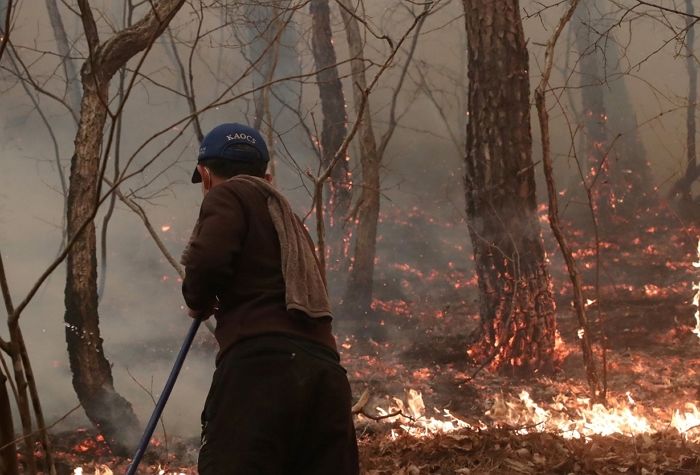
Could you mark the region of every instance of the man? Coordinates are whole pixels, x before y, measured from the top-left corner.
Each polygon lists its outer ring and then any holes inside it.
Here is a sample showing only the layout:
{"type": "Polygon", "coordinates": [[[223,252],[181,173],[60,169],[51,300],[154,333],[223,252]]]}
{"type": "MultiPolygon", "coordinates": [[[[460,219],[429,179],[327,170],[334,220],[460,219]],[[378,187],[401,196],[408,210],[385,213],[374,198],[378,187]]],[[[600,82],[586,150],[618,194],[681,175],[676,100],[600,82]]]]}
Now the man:
{"type": "Polygon", "coordinates": [[[214,313],[216,321],[215,335],[220,347],[212,383],[202,416],[202,443],[198,463],[200,475],[280,475],[284,474],[339,475],[359,473],[356,439],[351,412],[351,393],[345,370],[340,366],[335,340],[331,332],[331,315],[325,283],[321,275],[310,237],[284,197],[270,185],[266,172],[269,156],[265,142],[257,130],[236,123],[217,126],[202,141],[192,183],[201,183],[204,196],[198,220],[182,259],[186,269],[182,292],[192,318],[206,318],[214,313]]]}

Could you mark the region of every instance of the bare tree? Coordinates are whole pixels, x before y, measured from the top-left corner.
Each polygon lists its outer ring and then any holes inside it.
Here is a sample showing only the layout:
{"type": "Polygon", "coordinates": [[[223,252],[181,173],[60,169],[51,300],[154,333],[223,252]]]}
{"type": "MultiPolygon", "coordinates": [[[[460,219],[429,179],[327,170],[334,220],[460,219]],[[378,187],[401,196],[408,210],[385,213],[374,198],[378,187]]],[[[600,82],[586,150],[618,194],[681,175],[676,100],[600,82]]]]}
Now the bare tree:
{"type": "Polygon", "coordinates": [[[517,0],[463,0],[467,32],[469,80],[467,140],[465,178],[468,223],[479,284],[481,333],[479,342],[470,350],[470,354],[486,359],[492,368],[518,374],[551,370],[553,366],[555,331],[554,300],[537,217],[530,123],[528,56],[517,0]]]}
{"type": "Polygon", "coordinates": [[[605,105],[603,86],[605,79],[603,64],[604,50],[599,40],[600,36],[592,26],[597,14],[597,0],[586,0],[579,3],[574,15],[573,27],[575,32],[576,45],[580,56],[579,65],[584,135],[583,142],[583,154],[586,158],[583,164],[590,182],[594,184],[593,191],[595,212],[601,221],[610,224],[619,201],[612,184],[615,180],[613,167],[609,157],[611,142],[607,127],[608,115],[605,105]]]}
{"type": "Polygon", "coordinates": [[[612,159],[619,170],[617,181],[613,184],[620,199],[619,207],[623,216],[629,219],[637,215],[642,207],[652,202],[653,186],[647,153],[641,138],[640,127],[627,84],[629,74],[623,66],[624,50],[611,31],[604,40],[605,50],[606,77],[607,83],[603,85],[604,99],[608,116],[607,126],[610,136],[617,137],[611,149],[612,159]]]}
{"type": "Polygon", "coordinates": [[[579,0],[573,0],[558,25],[552,37],[546,45],[545,56],[545,66],[541,80],[535,91],[535,98],[541,132],[542,152],[542,158],[548,195],[548,217],[552,231],[556,238],[565,261],[572,285],[574,297],[573,302],[579,324],[579,337],[589,385],[594,400],[605,399],[605,389],[601,386],[594,355],[591,346],[590,326],[586,312],[582,288],[582,280],[570,246],[563,232],[559,217],[558,194],[554,180],[553,163],[551,152],[549,121],[549,115],[546,104],[546,93],[549,86],[549,80],[552,68],[554,51],[558,39],[562,31],[573,15],[579,0]]]}
{"type": "MultiPolygon", "coordinates": [[[[380,206],[380,159],[372,121],[371,107],[368,103],[357,119],[360,123],[358,132],[361,169],[360,194],[355,219],[353,261],[343,302],[344,307],[357,313],[356,317],[367,316],[371,306],[377,228],[380,206]]],[[[354,103],[357,110],[362,100],[362,94],[367,88],[363,41],[359,24],[355,13],[355,9],[348,0],[338,0],[345,29],[351,61],[354,103]]]]}
{"type": "Polygon", "coordinates": [[[275,143],[277,127],[276,123],[285,110],[284,102],[292,102],[291,98],[301,95],[295,81],[278,79],[300,74],[301,66],[296,48],[299,38],[293,18],[297,11],[305,6],[307,2],[292,0],[274,0],[266,2],[256,2],[236,4],[231,9],[233,15],[241,11],[246,35],[238,40],[245,46],[245,53],[247,60],[253,67],[253,91],[254,115],[251,125],[262,132],[266,139],[270,153],[269,171],[274,177],[276,164],[275,143]]]}
{"type": "Polygon", "coordinates": [[[698,20],[693,17],[695,12],[692,0],[686,0],[686,25],[687,31],[685,40],[686,66],[688,74],[688,102],[686,112],[686,164],[685,171],[682,177],[676,181],[670,192],[670,196],[678,196],[686,206],[692,201],[691,188],[693,184],[700,176],[700,167],[697,162],[696,131],[696,113],[698,92],[697,65],[698,60],[694,52],[695,44],[695,32],[694,27],[698,20]]]}
{"type": "MultiPolygon", "coordinates": [[[[331,28],[329,0],[311,0],[310,5],[312,20],[312,50],[317,71],[317,78],[323,118],[320,146],[322,154],[322,167],[329,167],[347,134],[347,115],[345,109],[345,98],[337,67],[336,53],[334,48],[331,28]]],[[[352,197],[351,176],[347,157],[342,157],[333,168],[326,186],[326,206],[328,210],[328,222],[331,234],[331,241],[337,244],[341,241],[344,219],[349,211],[352,197]]],[[[343,259],[340,247],[336,245],[335,251],[331,251],[337,260],[343,259]]]]}
{"type": "Polygon", "coordinates": [[[151,46],[183,4],[185,0],[162,0],[152,3],[143,18],[132,26],[116,33],[106,41],[101,43],[92,10],[87,0],[79,0],[78,5],[90,53],[81,70],[83,91],[79,125],[75,140],[75,153],[72,159],[68,200],[68,237],[76,239],[67,257],[67,276],[65,294],[66,311],[65,316],[67,341],[74,388],[89,418],[102,432],[116,453],[128,454],[138,441],[140,434],[138,421],[129,402],[119,395],[114,388],[110,365],[104,354],[99,326],[97,284],[95,226],[91,219],[100,199],[101,176],[104,172],[106,161],[100,158],[103,142],[103,133],[108,115],[114,118],[121,112],[108,110],[110,79],[132,57],[151,46]]]}
{"type": "Polygon", "coordinates": [[[71,54],[71,46],[68,39],[62,17],[56,1],[46,0],[46,5],[57,48],[58,52],[62,59],[62,65],[64,70],[66,85],[66,90],[69,100],[71,113],[76,122],[78,122],[78,114],[80,110],[81,97],[80,82],[75,64],[71,54]]]}
{"type": "MultiPolygon", "coordinates": [[[[414,54],[421,28],[426,18],[440,2],[424,3],[422,12],[414,17],[412,25],[403,37],[402,42],[408,34],[413,34],[413,40],[408,49],[407,56],[403,63],[397,84],[393,88],[391,102],[389,106],[389,119],[387,129],[377,141],[369,104],[361,110],[358,106],[367,90],[366,67],[367,63],[364,54],[364,44],[361,32],[358,10],[360,4],[353,6],[349,0],[337,0],[345,28],[348,46],[351,59],[351,77],[354,85],[353,92],[353,100],[360,123],[358,131],[361,172],[360,190],[360,194],[349,217],[354,220],[355,227],[353,231],[354,247],[352,255],[352,263],[343,300],[343,308],[345,312],[362,323],[362,328],[374,335],[380,334],[380,327],[370,318],[373,289],[376,247],[381,191],[380,169],[382,159],[398,124],[397,103],[399,94],[404,84],[408,69],[414,54]]],[[[392,56],[398,51],[387,36],[380,38],[388,41],[393,51],[392,56]]]]}
{"type": "Polygon", "coordinates": [[[616,20],[607,18],[607,13],[597,0],[585,0],[579,4],[572,27],[575,33],[577,49],[580,56],[578,61],[583,115],[582,151],[587,158],[585,166],[590,182],[594,183],[593,193],[596,212],[604,222],[610,224],[612,216],[616,215],[628,219],[635,217],[643,206],[648,205],[653,191],[649,166],[639,132],[639,127],[626,85],[627,68],[623,68],[624,53],[614,34],[616,20]]]}

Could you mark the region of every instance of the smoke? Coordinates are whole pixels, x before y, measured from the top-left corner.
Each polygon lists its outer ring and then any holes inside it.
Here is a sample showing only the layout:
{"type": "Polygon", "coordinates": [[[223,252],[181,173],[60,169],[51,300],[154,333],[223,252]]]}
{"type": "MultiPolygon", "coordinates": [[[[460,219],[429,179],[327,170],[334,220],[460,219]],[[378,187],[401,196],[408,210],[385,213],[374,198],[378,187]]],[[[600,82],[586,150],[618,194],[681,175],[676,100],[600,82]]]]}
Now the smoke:
{"type": "MultiPolygon", "coordinates": [[[[465,274],[471,269],[468,235],[464,217],[462,174],[466,85],[463,19],[460,2],[450,2],[428,20],[414,60],[424,78],[412,70],[399,102],[400,127],[389,146],[382,167],[383,198],[376,285],[381,298],[449,300],[462,292],[441,282],[437,295],[431,295],[417,281],[407,283],[395,266],[407,263],[420,269],[455,267],[465,274]]],[[[102,334],[118,391],[132,402],[141,421],[145,422],[153,406],[151,396],[158,395],[189,324],[182,307],[177,275],[159,253],[139,219],[119,202],[109,226],[106,285],[100,308],[102,334]]],[[[0,118],[0,244],[15,299],[20,300],[57,253],[62,239],[63,201],[51,142],[46,127],[13,73],[9,62],[3,58],[0,76],[2,111],[0,118]]],[[[198,187],[188,184],[197,146],[193,130],[175,120],[190,113],[185,98],[172,92],[180,83],[178,71],[161,40],[149,54],[124,111],[125,120],[120,161],[123,168],[134,153],[130,170],[137,170],[164,149],[164,153],[145,172],[127,181],[122,190],[139,195],[156,229],[161,229],[170,252],[179,257],[196,217],[201,196],[198,187]],[[163,134],[141,146],[162,130],[163,134]]],[[[650,19],[639,18],[631,31],[649,31],[642,36],[617,28],[617,42],[632,45],[625,50],[625,82],[657,184],[661,186],[681,170],[684,158],[684,62],[675,57],[673,42],[652,55],[673,34],[650,19]]],[[[65,347],[63,293],[65,276],[60,267],[41,289],[21,319],[49,423],[76,405],[65,347]]],[[[169,432],[191,436],[198,433],[200,411],[209,386],[216,349],[212,336],[202,327],[164,415],[169,432]]],[[[278,157],[278,186],[289,196],[298,213],[305,216],[311,204],[310,183],[303,173],[319,167],[305,132],[288,110],[276,124],[275,147],[278,157]]],[[[248,67],[230,27],[211,34],[193,57],[194,81],[199,108],[210,103],[248,67]]],[[[58,75],[58,58],[42,51],[56,51],[46,12],[20,5],[11,38],[23,60],[46,89],[61,97],[65,86],[58,75]]],[[[578,129],[573,109],[579,101],[574,82],[568,91],[560,89],[570,78],[559,72],[551,81],[565,110],[556,105],[551,114],[558,176],[567,177],[576,172],[570,153],[570,130],[578,129]]],[[[40,103],[59,141],[62,172],[67,175],[76,127],[65,108],[50,97],[39,94],[40,103]]],[[[532,58],[530,76],[537,79],[545,43],[562,8],[554,8],[524,21],[532,58]]],[[[367,4],[370,27],[396,39],[408,25],[411,17],[388,0],[367,4]]],[[[201,115],[205,131],[222,121],[244,121],[251,116],[251,95],[214,107],[201,115]]],[[[390,70],[371,100],[379,135],[385,126],[387,109],[400,67],[390,70]]],[[[293,88],[302,90],[301,112],[312,132],[321,124],[316,87],[311,76],[293,88]]],[[[183,10],[173,25],[184,58],[197,30],[192,11],[183,10]]],[[[303,33],[297,37],[298,64],[285,67],[311,73],[313,62],[303,33]]],[[[387,52],[386,41],[368,35],[368,56],[377,63],[387,52]]],[[[559,45],[557,66],[577,62],[571,47],[559,45]]],[[[342,33],[334,39],[340,60],[348,58],[342,33]]],[[[66,425],[87,424],[79,411],[67,420],[66,425]]],[[[208,11],[204,26],[216,27],[220,18],[208,11]]],[[[245,91],[252,85],[249,77],[233,89],[233,94],[245,91]]],[[[538,128],[533,126],[534,160],[538,160],[538,128]]],[[[307,19],[300,11],[296,28],[304,33],[307,19]]],[[[350,149],[355,174],[360,173],[354,148],[350,149]]],[[[104,8],[105,14],[118,24],[121,16],[104,8]]],[[[344,79],[345,95],[349,100],[352,83],[344,79]]],[[[523,8],[533,8],[540,2],[523,2],[523,8]]],[[[340,73],[347,76],[349,65],[342,64],[340,73]]],[[[86,55],[81,39],[75,49],[86,55]]],[[[110,33],[103,24],[103,39],[110,33]]]]}

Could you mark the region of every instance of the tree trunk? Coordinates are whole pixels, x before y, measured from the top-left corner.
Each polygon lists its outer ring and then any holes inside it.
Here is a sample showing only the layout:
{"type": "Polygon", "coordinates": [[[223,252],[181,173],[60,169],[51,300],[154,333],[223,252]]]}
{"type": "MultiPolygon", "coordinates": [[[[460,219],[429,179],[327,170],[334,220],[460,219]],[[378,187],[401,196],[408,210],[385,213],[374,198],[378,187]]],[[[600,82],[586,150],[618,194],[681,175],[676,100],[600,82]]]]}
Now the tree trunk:
{"type": "Polygon", "coordinates": [[[592,186],[593,205],[599,220],[606,224],[611,224],[619,199],[614,192],[612,184],[616,179],[609,155],[612,145],[607,128],[608,115],[605,107],[603,86],[605,78],[602,70],[601,45],[597,44],[598,39],[592,27],[592,12],[595,8],[595,0],[588,0],[580,3],[575,13],[574,24],[577,49],[580,56],[579,64],[583,118],[583,151],[585,158],[581,165],[588,183],[583,186],[592,186]]]}
{"type": "MultiPolygon", "coordinates": [[[[266,2],[251,3],[245,6],[243,12],[248,23],[247,34],[247,47],[248,61],[255,64],[253,80],[253,87],[257,88],[278,79],[299,74],[301,67],[295,46],[299,40],[299,35],[291,18],[296,10],[291,5],[289,0],[274,0],[266,2]]],[[[301,94],[299,83],[292,81],[280,81],[273,85],[265,86],[254,92],[255,116],[251,125],[266,135],[271,155],[270,166],[271,172],[274,167],[274,147],[270,139],[276,137],[276,127],[285,108],[293,109],[296,101],[301,94]]]]}
{"type": "MultiPolygon", "coordinates": [[[[312,47],[317,73],[317,79],[323,115],[323,121],[321,138],[322,162],[324,168],[330,166],[336,153],[340,148],[347,133],[346,122],[345,99],[337,67],[337,61],[331,32],[329,0],[312,0],[310,4],[312,19],[312,47]]],[[[329,212],[328,221],[330,233],[330,241],[333,249],[331,253],[338,262],[343,258],[341,245],[343,222],[350,208],[351,198],[351,176],[347,158],[338,161],[334,167],[326,187],[326,206],[329,212]]]]}
{"type": "Polygon", "coordinates": [[[0,447],[4,447],[0,452],[0,474],[7,475],[17,475],[18,471],[16,446],[14,442],[15,438],[14,428],[10,404],[10,400],[6,384],[7,380],[6,376],[0,367],[0,447]]]}
{"type": "Polygon", "coordinates": [[[481,326],[481,340],[470,349],[470,355],[486,359],[491,368],[518,375],[551,370],[554,362],[555,324],[555,306],[537,217],[530,123],[528,56],[517,0],[463,0],[467,34],[469,75],[467,142],[465,172],[467,215],[479,286],[481,326]]]}
{"type": "MultiPolygon", "coordinates": [[[[249,61],[254,62],[260,58],[254,71],[253,87],[256,88],[264,84],[271,82],[274,77],[279,56],[280,38],[281,34],[279,30],[281,26],[276,5],[259,5],[255,4],[247,7],[245,15],[249,22],[248,36],[249,61]]],[[[270,105],[270,86],[259,89],[253,93],[255,112],[252,127],[258,130],[262,130],[263,120],[267,117],[270,105]]]]}
{"type": "Polygon", "coordinates": [[[695,116],[697,104],[697,90],[698,86],[697,73],[697,60],[694,54],[695,35],[694,28],[695,19],[691,17],[694,15],[694,8],[692,0],[686,0],[686,12],[689,16],[686,19],[687,34],[686,35],[686,62],[688,74],[688,101],[686,115],[687,142],[686,159],[686,167],[684,175],[673,185],[670,195],[673,197],[677,196],[687,206],[692,200],[691,189],[692,185],[700,176],[700,168],[697,163],[696,150],[696,120],[695,116]]]}
{"type": "Polygon", "coordinates": [[[83,94],[79,126],[75,140],[75,152],[71,164],[67,223],[69,236],[74,237],[84,223],[89,222],[76,240],[67,257],[67,275],[65,293],[65,306],[66,338],[74,388],[87,416],[103,434],[113,451],[119,455],[129,455],[140,439],[140,427],[131,405],[115,391],[109,361],[105,358],[99,326],[96,260],[96,242],[94,220],[99,196],[101,150],[109,100],[109,82],[119,68],[123,67],[129,59],[150,45],[159,36],[185,0],[163,0],[152,3],[152,9],[136,24],[117,33],[104,43],[99,43],[96,26],[89,5],[84,1],[78,2],[91,54],[82,67],[83,94]]]}
{"type": "MultiPolygon", "coordinates": [[[[76,242],[67,257],[67,279],[65,293],[66,314],[65,312],[66,336],[74,386],[79,400],[89,418],[105,436],[111,446],[116,452],[127,454],[138,441],[140,433],[138,421],[129,402],[120,396],[114,389],[110,363],[103,352],[103,341],[100,335],[98,307],[95,226],[91,222],[76,242]]],[[[100,90],[96,89],[88,59],[83,70],[83,85],[84,91],[79,128],[75,141],[75,154],[72,161],[68,201],[68,235],[73,236],[84,221],[88,219],[96,206],[102,136],[107,114],[104,106],[108,101],[108,81],[103,81],[100,90]]]]}
{"type": "Polygon", "coordinates": [[[66,33],[63,21],[58,7],[58,3],[54,0],[46,0],[46,4],[59,55],[62,57],[62,62],[64,71],[66,78],[66,88],[73,117],[78,123],[78,114],[80,110],[81,95],[79,79],[76,68],[70,53],[70,45],[66,33]]]}
{"type": "Polygon", "coordinates": [[[608,114],[608,132],[611,137],[619,136],[612,148],[612,160],[619,171],[618,180],[615,185],[617,195],[622,200],[619,204],[621,214],[630,220],[641,208],[652,203],[651,195],[653,188],[650,165],[639,131],[639,125],[626,83],[625,75],[620,66],[619,44],[612,37],[606,41],[606,63],[614,68],[613,72],[616,76],[604,90],[604,98],[608,114]]]}
{"type": "MultiPolygon", "coordinates": [[[[380,159],[377,149],[377,144],[373,129],[369,104],[367,104],[358,120],[362,121],[359,127],[360,149],[360,160],[362,172],[361,189],[355,220],[353,261],[343,302],[344,309],[353,313],[352,317],[364,320],[365,328],[374,323],[369,319],[372,299],[374,267],[378,221],[380,205],[380,159]]],[[[345,28],[351,60],[351,72],[353,87],[354,108],[359,109],[363,96],[367,88],[363,44],[358,21],[348,10],[353,11],[353,7],[348,0],[340,0],[342,17],[345,28]]]]}
{"type": "Polygon", "coordinates": [[[639,131],[639,125],[626,84],[626,76],[620,56],[620,46],[614,35],[614,14],[608,13],[598,0],[589,0],[582,3],[584,10],[579,10],[579,31],[582,41],[584,36],[581,27],[588,29],[588,51],[585,44],[579,44],[579,51],[583,54],[588,54],[595,63],[595,70],[582,69],[582,73],[586,75],[587,88],[599,88],[607,119],[602,121],[607,131],[607,136],[610,141],[608,158],[615,174],[608,177],[617,198],[616,209],[617,213],[628,220],[634,219],[642,209],[652,204],[653,187],[650,167],[639,131]],[[595,18],[589,12],[600,12],[595,18]],[[604,38],[598,37],[604,32],[604,38]]]}

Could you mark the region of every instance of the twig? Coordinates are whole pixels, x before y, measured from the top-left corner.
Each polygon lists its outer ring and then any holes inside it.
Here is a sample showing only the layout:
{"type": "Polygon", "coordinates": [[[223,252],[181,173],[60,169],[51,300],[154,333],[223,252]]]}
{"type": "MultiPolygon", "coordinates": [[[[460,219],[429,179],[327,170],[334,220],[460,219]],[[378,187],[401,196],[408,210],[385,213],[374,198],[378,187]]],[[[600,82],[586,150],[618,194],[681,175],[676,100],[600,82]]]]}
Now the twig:
{"type": "Polygon", "coordinates": [[[0,447],[0,451],[1,450],[11,445],[22,441],[27,438],[38,434],[42,431],[47,431],[51,429],[63,421],[83,405],[79,404],[55,421],[50,425],[44,428],[38,429],[27,435],[24,435],[5,445],[0,447]]]}
{"type": "MultiPolygon", "coordinates": [[[[140,389],[141,389],[148,395],[155,406],[157,405],[157,401],[153,393],[152,389],[147,388],[133,376],[128,367],[127,366],[126,371],[128,375],[140,389]]],[[[168,438],[166,429],[164,421],[164,416],[161,415],[160,419],[161,429],[163,433],[164,441],[164,447],[167,454],[168,451],[168,438]]],[[[152,380],[151,385],[152,387],[152,380]]]]}
{"type": "Polygon", "coordinates": [[[354,414],[363,412],[364,408],[369,400],[369,389],[365,389],[356,403],[352,407],[351,412],[354,414]]]}
{"type": "MultiPolygon", "coordinates": [[[[142,206],[124,195],[119,188],[114,188],[114,194],[130,209],[141,219],[149,234],[162,254],[171,266],[177,273],[181,279],[185,279],[185,272],[184,270],[167,248],[165,244],[156,231],[142,206]]],[[[213,334],[215,330],[210,320],[205,320],[205,327],[213,334]]],[[[108,185],[113,186],[113,183],[105,177],[104,180],[108,185]]]]}
{"type": "Polygon", "coordinates": [[[364,410],[358,413],[365,417],[366,417],[375,421],[378,421],[399,416],[407,418],[412,421],[416,420],[411,417],[406,415],[400,410],[390,413],[383,415],[376,416],[368,414],[364,410]]]}

